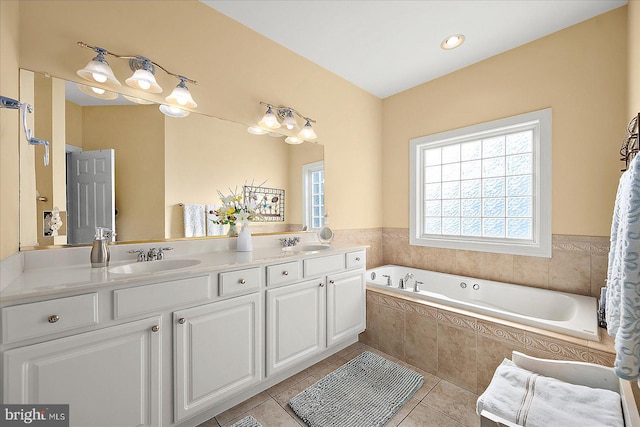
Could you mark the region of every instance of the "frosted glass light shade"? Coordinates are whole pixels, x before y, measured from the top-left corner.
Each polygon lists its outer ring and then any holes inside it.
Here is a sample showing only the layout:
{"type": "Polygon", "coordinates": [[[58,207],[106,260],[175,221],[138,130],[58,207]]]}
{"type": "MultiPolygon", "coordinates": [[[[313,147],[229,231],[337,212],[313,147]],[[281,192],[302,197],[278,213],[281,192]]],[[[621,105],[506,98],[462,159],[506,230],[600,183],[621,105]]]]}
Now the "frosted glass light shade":
{"type": "Polygon", "coordinates": [[[188,108],[197,108],[197,103],[193,99],[188,89],[180,84],[174,88],[170,95],[165,98],[168,103],[175,104],[188,108]]]}
{"type": "Polygon", "coordinates": [[[285,143],[293,145],[302,144],[304,141],[305,140],[298,137],[288,136],[289,137],[285,138],[285,143]]]}
{"type": "Polygon", "coordinates": [[[285,118],[282,123],[282,126],[284,126],[288,129],[291,130],[298,127],[298,125],[295,119],[291,110],[289,110],[285,118]]]}
{"type": "Polygon", "coordinates": [[[162,113],[170,117],[173,117],[180,118],[188,116],[190,112],[179,107],[162,104],[159,108],[162,113]]]}
{"type": "Polygon", "coordinates": [[[88,81],[102,83],[106,85],[117,86],[122,86],[115,76],[112,70],[106,61],[100,60],[96,57],[88,63],[86,67],[77,71],[77,75],[88,81]]]}
{"type": "Polygon", "coordinates": [[[267,111],[259,123],[258,123],[261,127],[269,129],[276,129],[281,127],[281,126],[276,117],[274,113],[272,111],[270,106],[267,111]]]}
{"type": "Polygon", "coordinates": [[[131,102],[143,105],[148,105],[155,104],[155,102],[146,100],[144,99],[123,94],[122,96],[129,101],[131,101],[131,102]]]}
{"type": "Polygon", "coordinates": [[[145,90],[145,91],[153,93],[162,93],[162,88],[158,85],[154,76],[150,71],[143,69],[137,69],[131,77],[125,80],[128,85],[137,89],[145,90]]]}
{"type": "Polygon", "coordinates": [[[254,135],[263,135],[268,133],[268,131],[260,127],[256,126],[251,126],[246,130],[250,133],[254,135]]]}
{"type": "Polygon", "coordinates": [[[78,88],[84,93],[93,97],[106,100],[112,100],[117,99],[118,95],[117,93],[105,90],[101,88],[78,84],[78,88]]]}
{"type": "Polygon", "coordinates": [[[298,138],[300,138],[304,140],[313,140],[317,138],[317,136],[311,125],[309,120],[308,119],[305,125],[298,134],[298,138]]]}

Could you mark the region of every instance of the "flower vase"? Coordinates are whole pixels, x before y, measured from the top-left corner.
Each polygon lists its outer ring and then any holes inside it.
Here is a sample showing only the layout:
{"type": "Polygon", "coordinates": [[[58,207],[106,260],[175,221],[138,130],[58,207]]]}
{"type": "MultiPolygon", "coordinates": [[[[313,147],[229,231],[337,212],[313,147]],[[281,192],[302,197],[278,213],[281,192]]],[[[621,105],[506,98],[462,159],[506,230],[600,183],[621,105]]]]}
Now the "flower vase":
{"type": "Polygon", "coordinates": [[[247,252],[252,251],[252,238],[250,230],[248,225],[243,225],[238,235],[237,242],[237,251],[242,252],[247,252]]]}
{"type": "Polygon", "coordinates": [[[229,230],[227,234],[228,237],[234,237],[238,236],[238,233],[237,228],[235,224],[229,224],[229,230]]]}

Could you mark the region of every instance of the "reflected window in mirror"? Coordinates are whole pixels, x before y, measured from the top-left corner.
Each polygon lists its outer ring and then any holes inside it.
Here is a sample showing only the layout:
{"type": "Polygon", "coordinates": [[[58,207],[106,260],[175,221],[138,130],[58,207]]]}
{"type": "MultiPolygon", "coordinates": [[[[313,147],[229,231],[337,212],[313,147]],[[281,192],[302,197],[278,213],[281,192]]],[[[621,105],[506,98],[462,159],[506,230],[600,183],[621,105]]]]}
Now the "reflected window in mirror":
{"type": "Polygon", "coordinates": [[[324,162],[320,161],[303,165],[302,171],[303,177],[303,202],[304,224],[309,230],[317,230],[323,227],[325,215],[324,192],[324,162]]]}

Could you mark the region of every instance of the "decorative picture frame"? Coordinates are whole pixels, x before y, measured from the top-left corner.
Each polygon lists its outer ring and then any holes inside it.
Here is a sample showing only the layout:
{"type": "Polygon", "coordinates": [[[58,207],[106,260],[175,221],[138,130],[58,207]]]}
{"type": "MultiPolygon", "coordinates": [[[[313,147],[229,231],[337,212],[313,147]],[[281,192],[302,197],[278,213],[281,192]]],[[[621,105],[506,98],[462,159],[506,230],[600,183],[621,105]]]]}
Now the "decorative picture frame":
{"type": "Polygon", "coordinates": [[[285,222],[285,189],[268,188],[255,186],[245,185],[243,191],[245,200],[253,200],[256,204],[256,211],[268,222],[285,222]]]}

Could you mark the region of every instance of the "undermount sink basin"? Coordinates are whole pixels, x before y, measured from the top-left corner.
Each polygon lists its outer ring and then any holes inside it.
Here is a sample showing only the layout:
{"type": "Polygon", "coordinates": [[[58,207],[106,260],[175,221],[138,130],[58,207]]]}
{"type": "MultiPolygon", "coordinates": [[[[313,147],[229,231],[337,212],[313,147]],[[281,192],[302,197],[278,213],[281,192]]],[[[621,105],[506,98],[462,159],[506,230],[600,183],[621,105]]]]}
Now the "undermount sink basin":
{"type": "Polygon", "coordinates": [[[165,260],[157,261],[139,262],[122,265],[111,267],[107,270],[111,273],[118,274],[131,274],[154,273],[190,267],[200,264],[201,260],[185,259],[175,259],[173,260],[165,260]]]}
{"type": "Polygon", "coordinates": [[[283,248],[283,251],[296,252],[313,252],[324,251],[330,249],[330,246],[317,244],[309,244],[311,245],[292,246],[283,248]]]}

